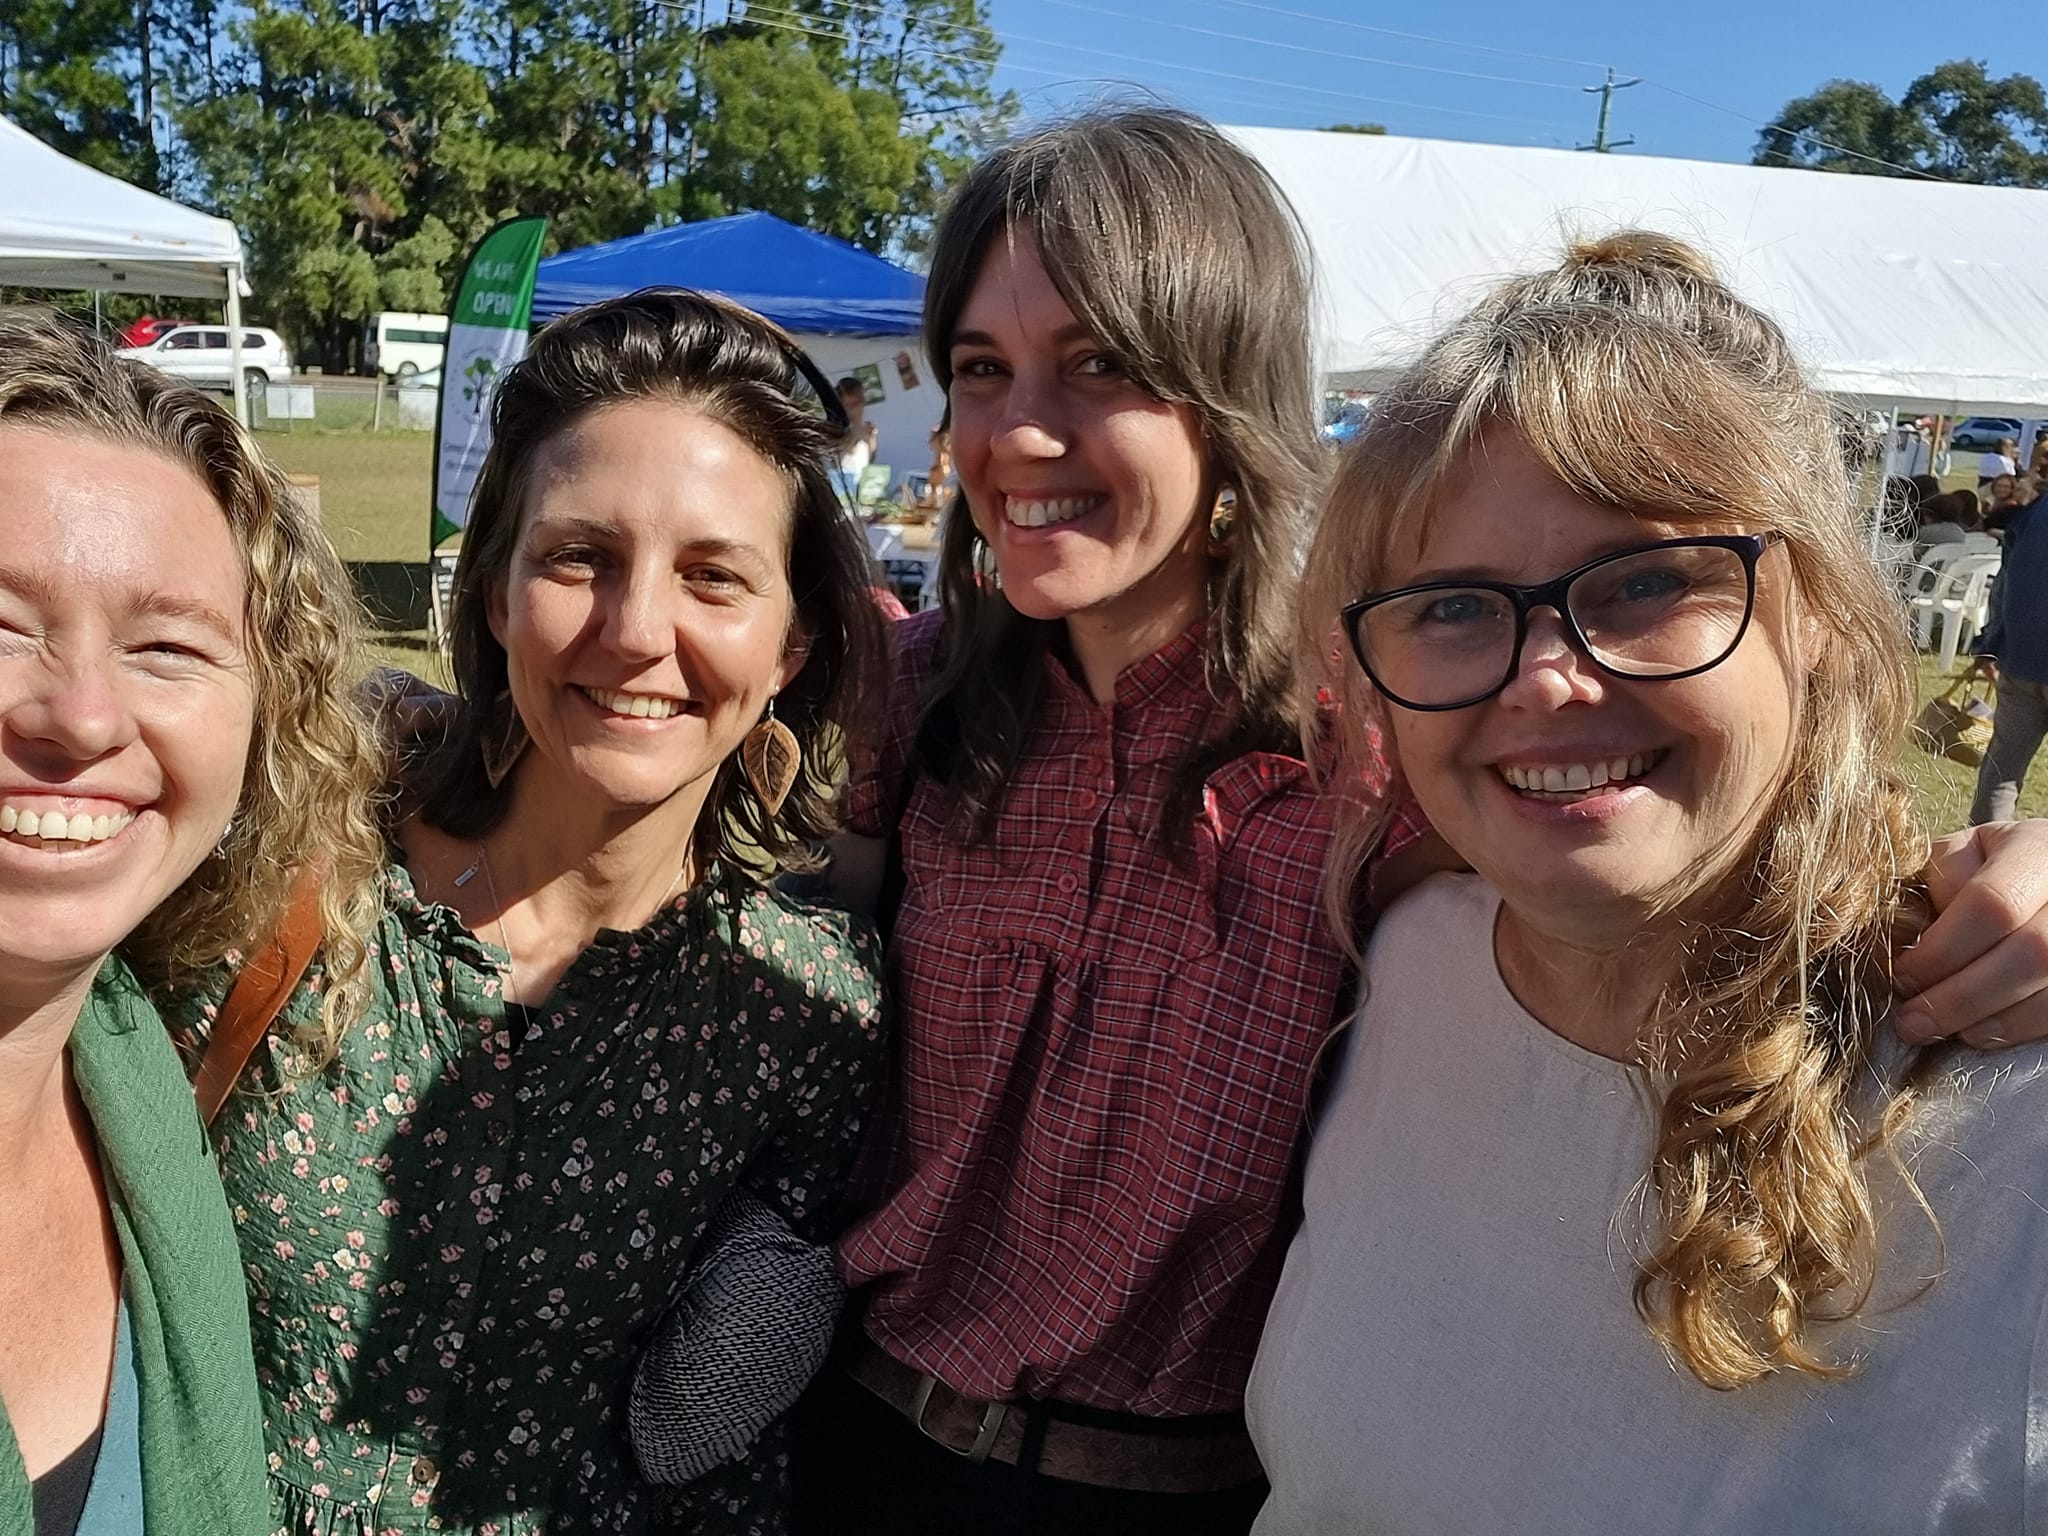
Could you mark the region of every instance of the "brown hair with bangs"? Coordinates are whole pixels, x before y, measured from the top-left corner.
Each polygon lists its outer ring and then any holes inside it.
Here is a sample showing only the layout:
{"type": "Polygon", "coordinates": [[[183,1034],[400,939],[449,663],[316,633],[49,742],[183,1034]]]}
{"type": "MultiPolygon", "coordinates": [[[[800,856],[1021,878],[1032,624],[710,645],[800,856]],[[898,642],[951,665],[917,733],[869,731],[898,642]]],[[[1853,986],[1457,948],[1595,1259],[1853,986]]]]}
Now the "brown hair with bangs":
{"type": "MultiPolygon", "coordinates": [[[[1678,1359],[1708,1386],[1732,1388],[1785,1368],[1830,1377],[1846,1369],[1814,1342],[1814,1325],[1854,1315],[1868,1300],[1877,1262],[1866,1157],[1890,1146],[1915,1101],[1918,1072],[1895,1076],[1872,1106],[1877,1030],[1889,1011],[1891,946],[1925,919],[1912,879],[1928,850],[1892,756],[1911,719],[1912,673],[1900,611],[1869,558],[1832,408],[1809,390],[1780,328],[1722,284],[1702,255],[1675,239],[1636,230],[1576,246],[1556,268],[1506,282],[1450,327],[1374,404],[1369,424],[1346,452],[1326,500],[1309,557],[1297,685],[1305,699],[1327,685],[1339,700],[1337,785],[1356,780],[1389,709],[1348,656],[1332,675],[1333,617],[1346,600],[1386,586],[1394,547],[1440,507],[1491,430],[1512,430],[1556,479],[1581,497],[1655,522],[1782,534],[1802,610],[1825,636],[1800,689],[1791,757],[1749,847],[1733,849],[1706,889],[1670,895],[1685,938],[1646,1043],[1661,1118],[1648,1180],[1659,1225],[1646,1238],[1635,1288],[1637,1310],[1678,1359]]],[[[1340,935],[1352,935],[1357,872],[1384,826],[1382,805],[1345,799],[1325,894],[1340,935]]]]}
{"type": "MultiPolygon", "coordinates": [[[[1027,134],[985,157],[964,180],[938,228],[925,303],[925,337],[932,369],[943,388],[951,388],[951,339],[990,249],[1024,231],[1034,236],[1048,274],[1077,317],[1118,357],[1130,378],[1159,399],[1193,407],[1208,445],[1211,480],[1235,496],[1230,536],[1212,581],[1206,641],[1210,676],[1243,701],[1237,726],[1221,740],[1189,744],[1164,807],[1164,825],[1177,825],[1207,772],[1250,749],[1284,747],[1295,735],[1287,699],[1299,539],[1323,464],[1314,429],[1306,263],[1300,233],[1281,193],[1257,162],[1208,124],[1182,112],[1145,108],[1086,113],[1027,134]]],[[[1034,716],[1044,656],[1058,624],[1024,618],[985,579],[990,558],[961,493],[942,537],[939,586],[946,617],[945,649],[925,703],[918,738],[919,766],[956,793],[970,835],[993,821],[1034,716]]]]}
{"type": "Polygon", "coordinates": [[[737,752],[720,766],[692,838],[699,869],[716,859],[736,873],[753,867],[756,851],[790,870],[816,868],[818,845],[836,829],[834,769],[840,740],[870,727],[865,701],[879,685],[885,649],[882,619],[869,591],[869,557],[862,535],[837,502],[826,466],[844,419],[821,376],[789,335],[759,314],[718,296],[682,289],[649,289],[572,312],[549,325],[501,379],[494,398],[492,445],[472,496],[470,522],[455,573],[450,632],[460,709],[448,734],[416,769],[420,813],[455,837],[479,838],[500,822],[509,804],[511,779],[493,788],[484,771],[483,740],[508,684],[506,655],[488,623],[488,595],[506,579],[522,528],[535,461],[547,441],[592,410],[627,400],[666,400],[697,411],[731,431],[780,473],[790,493],[788,575],[794,596],[796,627],[809,639],[804,664],[775,700],[777,718],[795,734],[803,767],[779,813],[770,817],[747,783],[737,752]]]}

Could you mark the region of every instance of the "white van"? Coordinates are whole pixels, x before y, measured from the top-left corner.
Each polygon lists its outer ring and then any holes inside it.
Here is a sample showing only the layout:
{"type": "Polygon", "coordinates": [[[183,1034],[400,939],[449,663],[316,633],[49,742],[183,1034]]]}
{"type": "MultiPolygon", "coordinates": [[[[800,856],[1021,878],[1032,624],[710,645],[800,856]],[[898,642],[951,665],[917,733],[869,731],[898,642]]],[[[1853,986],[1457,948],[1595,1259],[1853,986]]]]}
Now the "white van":
{"type": "Polygon", "coordinates": [[[365,350],[365,363],[379,375],[404,379],[442,365],[448,320],[445,315],[402,312],[379,312],[370,323],[365,350]]]}

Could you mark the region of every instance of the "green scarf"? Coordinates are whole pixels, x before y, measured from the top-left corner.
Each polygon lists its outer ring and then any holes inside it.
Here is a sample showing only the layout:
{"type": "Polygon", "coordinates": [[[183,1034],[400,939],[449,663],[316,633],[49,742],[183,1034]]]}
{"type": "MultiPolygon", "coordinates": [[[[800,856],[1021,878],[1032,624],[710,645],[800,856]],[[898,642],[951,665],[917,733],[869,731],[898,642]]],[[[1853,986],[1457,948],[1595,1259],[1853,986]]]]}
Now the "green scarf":
{"type": "MultiPolygon", "coordinates": [[[[70,1038],[70,1067],[95,1133],[121,1254],[139,1387],[142,1478],[146,1536],[260,1536],[268,1530],[264,1447],[243,1277],[228,1206],[178,1056],[160,1018],[122,961],[112,957],[102,969],[70,1038]]],[[[32,1490],[6,1414],[0,1411],[0,1532],[32,1531],[32,1490]]]]}

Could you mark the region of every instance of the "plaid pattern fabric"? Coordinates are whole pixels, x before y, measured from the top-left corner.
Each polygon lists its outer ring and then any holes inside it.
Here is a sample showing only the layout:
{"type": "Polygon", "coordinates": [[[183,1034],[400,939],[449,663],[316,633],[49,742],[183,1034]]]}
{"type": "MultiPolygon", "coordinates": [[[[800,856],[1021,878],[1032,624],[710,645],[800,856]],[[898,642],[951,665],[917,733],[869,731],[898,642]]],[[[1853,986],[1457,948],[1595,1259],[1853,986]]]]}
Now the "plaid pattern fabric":
{"type": "MultiPolygon", "coordinates": [[[[867,1328],[893,1356],[974,1397],[1046,1396],[1133,1413],[1175,1415],[1237,1410],[1293,1223],[1291,1182],[1315,1054],[1337,1015],[1346,967],[1318,906],[1329,813],[1298,758],[1254,752],[1211,775],[1184,868],[1156,846],[1155,829],[1176,756],[1229,721],[1206,681],[1199,627],[1125,672],[1105,709],[1052,660],[1038,725],[991,838],[966,847],[946,835],[947,802],[938,786],[920,777],[902,815],[903,892],[888,960],[900,1021],[898,1084],[877,1157],[885,1201],[841,1240],[840,1267],[850,1285],[871,1287],[867,1328]]],[[[942,616],[931,612],[901,623],[895,706],[878,759],[858,764],[846,805],[853,830],[882,837],[903,799],[903,774],[942,616]]]]}

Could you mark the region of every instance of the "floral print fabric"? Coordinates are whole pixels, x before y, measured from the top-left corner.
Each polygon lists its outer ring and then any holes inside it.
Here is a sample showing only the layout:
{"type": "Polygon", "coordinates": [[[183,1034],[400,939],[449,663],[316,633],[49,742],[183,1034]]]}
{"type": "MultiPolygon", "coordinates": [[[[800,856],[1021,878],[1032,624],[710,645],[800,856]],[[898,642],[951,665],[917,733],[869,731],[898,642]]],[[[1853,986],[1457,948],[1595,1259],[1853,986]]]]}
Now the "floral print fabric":
{"type": "MultiPolygon", "coordinates": [[[[679,1491],[644,1483],[625,1438],[626,1398],[642,1342],[682,1290],[693,1251],[721,1200],[741,1185],[770,1202],[807,1238],[825,1238],[855,1150],[880,1048],[878,953],[873,938],[843,914],[810,908],[718,871],[635,933],[601,932],[541,1007],[508,1010],[499,995],[504,953],[478,940],[448,908],[420,902],[402,865],[388,869],[388,909],[373,946],[374,998],[331,1062],[317,1068],[280,1022],[214,1131],[249,1279],[276,1523],[281,1530],[366,1536],[428,1531],[524,1536],[545,1532],[768,1532],[782,1529],[786,1478],[779,1438],[769,1437],[743,1462],[679,1491]]],[[[293,1004],[302,1020],[317,1006],[317,972],[293,1004]]]]}

